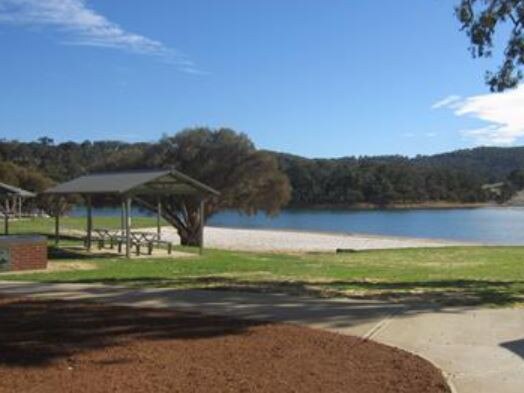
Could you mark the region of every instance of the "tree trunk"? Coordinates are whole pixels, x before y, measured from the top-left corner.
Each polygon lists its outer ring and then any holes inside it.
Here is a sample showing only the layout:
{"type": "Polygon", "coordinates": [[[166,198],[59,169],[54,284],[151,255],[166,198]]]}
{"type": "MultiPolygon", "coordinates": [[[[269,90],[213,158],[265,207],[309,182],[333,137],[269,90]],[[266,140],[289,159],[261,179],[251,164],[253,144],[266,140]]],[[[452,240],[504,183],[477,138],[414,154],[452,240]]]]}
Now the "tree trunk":
{"type": "Polygon", "coordinates": [[[192,246],[199,247],[200,245],[200,237],[199,230],[200,229],[192,227],[194,228],[185,229],[181,230],[182,229],[178,229],[178,233],[180,237],[181,245],[186,246],[192,246]]]}
{"type": "MultiPolygon", "coordinates": [[[[200,247],[201,238],[200,233],[200,220],[199,201],[191,200],[185,201],[181,198],[167,198],[162,201],[162,217],[177,230],[182,246],[189,246],[200,247]]],[[[156,210],[156,203],[140,198],[134,198],[142,206],[154,211],[156,210]]]]}

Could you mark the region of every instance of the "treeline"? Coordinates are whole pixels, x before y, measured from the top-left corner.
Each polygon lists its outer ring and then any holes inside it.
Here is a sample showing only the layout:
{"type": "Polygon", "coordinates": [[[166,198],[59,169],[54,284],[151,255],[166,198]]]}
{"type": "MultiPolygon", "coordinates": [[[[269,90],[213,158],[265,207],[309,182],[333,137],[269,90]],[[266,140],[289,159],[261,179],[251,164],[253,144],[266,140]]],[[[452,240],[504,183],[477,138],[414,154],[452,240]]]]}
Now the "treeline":
{"type": "Polygon", "coordinates": [[[415,164],[431,168],[452,168],[467,173],[475,174],[481,177],[486,183],[493,183],[501,181],[506,181],[511,172],[524,169],[524,147],[480,147],[472,149],[467,149],[429,156],[419,156],[413,159],[415,164]]]}
{"type": "Polygon", "coordinates": [[[150,145],[146,143],[136,143],[132,144],[115,141],[85,141],[80,143],[70,142],[55,144],[51,138],[44,137],[32,142],[25,142],[0,140],[0,162],[15,164],[20,167],[32,170],[44,175],[53,181],[60,182],[96,170],[105,170],[106,167],[110,167],[114,161],[124,161],[134,154],[141,151],[150,145]]]}
{"type": "MultiPolygon", "coordinates": [[[[485,183],[503,182],[519,184],[511,189],[524,186],[522,171],[524,167],[524,148],[478,148],[431,156],[420,156],[413,158],[398,156],[368,157],[351,157],[336,159],[310,159],[282,153],[266,152],[277,160],[279,168],[289,179],[292,189],[291,206],[333,205],[340,206],[349,206],[357,204],[387,205],[392,204],[412,204],[428,202],[453,202],[463,203],[484,202],[494,197],[482,187],[485,183]]],[[[18,185],[31,190],[40,191],[53,182],[60,182],[86,173],[136,167],[146,152],[163,151],[166,138],[154,143],[128,143],[113,141],[55,143],[49,138],[41,138],[35,142],[0,141],[0,181],[18,185]]],[[[223,159],[235,159],[230,154],[223,159]]],[[[149,162],[154,164],[154,157],[150,157],[149,162]]],[[[505,192],[503,199],[510,196],[505,192]]]]}
{"type": "Polygon", "coordinates": [[[41,191],[51,186],[53,182],[50,178],[41,172],[30,168],[26,168],[15,164],[11,162],[0,161],[0,182],[10,185],[28,190],[41,191]]]}
{"type": "Polygon", "coordinates": [[[418,164],[415,160],[403,157],[375,157],[332,159],[306,159],[299,157],[282,154],[279,157],[280,166],[289,177],[292,187],[292,204],[299,206],[324,205],[346,206],[360,204],[386,205],[393,204],[414,204],[428,202],[452,202],[468,203],[483,202],[491,197],[481,188],[486,179],[470,172],[444,167],[430,167],[418,164]]]}

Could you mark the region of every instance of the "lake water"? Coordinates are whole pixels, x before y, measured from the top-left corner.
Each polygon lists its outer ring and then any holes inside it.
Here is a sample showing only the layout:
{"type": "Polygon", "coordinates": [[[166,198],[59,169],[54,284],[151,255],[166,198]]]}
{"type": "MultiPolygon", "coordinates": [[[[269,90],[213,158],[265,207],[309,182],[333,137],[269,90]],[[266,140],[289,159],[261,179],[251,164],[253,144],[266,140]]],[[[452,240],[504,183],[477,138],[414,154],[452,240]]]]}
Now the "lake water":
{"type": "MultiPolygon", "coordinates": [[[[251,228],[296,229],[300,230],[402,236],[479,242],[495,244],[515,244],[524,245],[524,208],[488,207],[490,208],[454,209],[419,209],[397,210],[340,210],[288,209],[273,217],[269,217],[263,214],[248,216],[231,211],[221,212],[210,218],[207,224],[213,226],[251,228]]],[[[119,209],[95,209],[95,215],[119,215],[119,209]]],[[[75,216],[84,214],[83,209],[77,208],[71,213],[75,216]]],[[[133,215],[147,215],[146,212],[135,209],[133,215]]]]}

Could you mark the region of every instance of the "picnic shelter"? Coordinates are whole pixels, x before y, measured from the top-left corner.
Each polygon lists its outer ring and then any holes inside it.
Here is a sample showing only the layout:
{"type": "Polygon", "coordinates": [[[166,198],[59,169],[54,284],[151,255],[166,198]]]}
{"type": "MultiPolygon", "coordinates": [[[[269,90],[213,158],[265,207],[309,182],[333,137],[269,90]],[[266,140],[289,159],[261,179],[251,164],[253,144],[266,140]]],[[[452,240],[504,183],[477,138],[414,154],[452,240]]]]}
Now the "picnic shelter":
{"type": "Polygon", "coordinates": [[[0,182],[0,194],[1,208],[4,214],[4,231],[5,235],[9,235],[9,216],[18,216],[20,219],[22,215],[22,205],[24,200],[28,198],[32,198],[36,196],[36,194],[32,192],[7,184],[0,182]]]}
{"type": "MultiPolygon", "coordinates": [[[[140,238],[135,237],[131,229],[131,211],[133,198],[139,201],[141,197],[154,197],[156,201],[157,231],[156,242],[160,242],[160,227],[162,212],[161,198],[166,196],[191,197],[199,200],[200,218],[199,231],[201,251],[203,247],[204,206],[206,199],[212,196],[218,196],[219,192],[193,178],[173,169],[163,170],[135,171],[102,173],[85,175],[55,186],[45,191],[44,194],[57,196],[57,205],[61,197],[77,194],[83,197],[86,204],[86,214],[87,218],[85,243],[87,249],[91,250],[93,239],[92,197],[97,196],[110,196],[115,197],[121,202],[121,232],[119,237],[125,246],[126,257],[130,258],[132,246],[140,247],[140,238]]],[[[55,243],[59,238],[59,208],[55,215],[55,243]]]]}

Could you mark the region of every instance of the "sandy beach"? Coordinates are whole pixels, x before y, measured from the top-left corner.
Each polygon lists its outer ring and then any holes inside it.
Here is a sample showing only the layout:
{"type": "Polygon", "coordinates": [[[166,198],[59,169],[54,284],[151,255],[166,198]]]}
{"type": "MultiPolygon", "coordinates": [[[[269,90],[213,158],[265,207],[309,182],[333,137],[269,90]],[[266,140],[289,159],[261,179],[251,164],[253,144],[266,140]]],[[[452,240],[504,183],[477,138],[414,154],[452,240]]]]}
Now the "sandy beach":
{"type": "MultiPolygon", "coordinates": [[[[411,248],[423,247],[440,247],[471,244],[467,243],[440,240],[392,237],[356,234],[326,233],[291,230],[247,229],[213,227],[206,227],[204,233],[205,247],[230,250],[276,252],[334,252],[338,249],[365,250],[376,249],[411,248]]],[[[179,238],[174,228],[162,227],[162,237],[179,245],[179,238]]]]}

